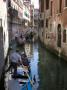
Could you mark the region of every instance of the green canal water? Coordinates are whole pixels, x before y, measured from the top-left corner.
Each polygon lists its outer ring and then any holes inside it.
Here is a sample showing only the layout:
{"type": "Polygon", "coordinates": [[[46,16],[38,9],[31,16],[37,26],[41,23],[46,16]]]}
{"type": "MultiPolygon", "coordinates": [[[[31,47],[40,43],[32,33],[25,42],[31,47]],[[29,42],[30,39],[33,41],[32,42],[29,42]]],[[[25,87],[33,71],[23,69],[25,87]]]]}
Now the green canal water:
{"type": "Polygon", "coordinates": [[[30,63],[31,69],[32,77],[33,79],[35,75],[36,80],[36,83],[34,85],[35,88],[32,90],[67,90],[67,62],[61,59],[48,51],[46,48],[42,47],[40,43],[37,43],[33,44],[27,44],[27,47],[29,47],[28,51],[26,47],[27,53],[30,55],[28,55],[30,58],[30,63]]]}
{"type": "Polygon", "coordinates": [[[34,44],[30,44],[31,48],[30,49],[31,51],[29,56],[31,56],[30,60],[31,70],[32,76],[33,78],[35,74],[36,81],[35,85],[35,89],[33,90],[67,90],[67,62],[63,60],[51,53],[46,49],[43,47],[42,47],[40,43],[36,43],[34,44]]]}
{"type": "Polygon", "coordinates": [[[62,60],[58,57],[48,51],[48,50],[44,48],[39,45],[38,52],[39,50],[39,65],[38,63],[39,67],[39,76],[40,80],[39,85],[39,89],[37,90],[67,90],[67,62],[66,62],[63,60],[62,60]]]}

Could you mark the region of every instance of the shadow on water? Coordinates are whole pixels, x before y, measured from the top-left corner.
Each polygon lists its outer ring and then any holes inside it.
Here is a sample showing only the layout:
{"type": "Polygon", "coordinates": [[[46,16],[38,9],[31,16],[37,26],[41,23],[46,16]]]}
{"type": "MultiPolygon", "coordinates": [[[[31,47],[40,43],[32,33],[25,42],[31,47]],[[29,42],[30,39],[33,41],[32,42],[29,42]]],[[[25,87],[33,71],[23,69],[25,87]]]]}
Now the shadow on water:
{"type": "Polygon", "coordinates": [[[67,80],[67,62],[66,62],[63,60],[62,60],[53,54],[51,53],[50,52],[39,45],[39,79],[40,77],[39,89],[37,90],[67,90],[67,84],[66,86],[67,80]]]}

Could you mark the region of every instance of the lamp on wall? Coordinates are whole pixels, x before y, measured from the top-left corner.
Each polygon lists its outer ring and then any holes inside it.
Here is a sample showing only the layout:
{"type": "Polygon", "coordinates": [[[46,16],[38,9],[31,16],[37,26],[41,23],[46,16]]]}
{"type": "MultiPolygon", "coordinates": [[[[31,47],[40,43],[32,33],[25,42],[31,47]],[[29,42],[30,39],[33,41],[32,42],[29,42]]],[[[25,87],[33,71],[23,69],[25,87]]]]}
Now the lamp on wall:
{"type": "Polygon", "coordinates": [[[0,19],[0,27],[2,27],[2,19],[0,19]]]}

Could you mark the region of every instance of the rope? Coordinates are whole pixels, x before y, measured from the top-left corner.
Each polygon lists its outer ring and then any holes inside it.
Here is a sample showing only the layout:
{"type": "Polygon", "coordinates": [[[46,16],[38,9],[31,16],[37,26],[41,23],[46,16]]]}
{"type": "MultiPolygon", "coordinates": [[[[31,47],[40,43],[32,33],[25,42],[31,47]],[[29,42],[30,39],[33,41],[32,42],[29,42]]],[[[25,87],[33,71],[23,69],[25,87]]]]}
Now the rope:
{"type": "MultiPolygon", "coordinates": [[[[33,82],[30,77],[27,71],[26,73],[29,79],[32,86],[33,86],[33,82]]],[[[24,64],[23,67],[24,69],[24,64]]]]}

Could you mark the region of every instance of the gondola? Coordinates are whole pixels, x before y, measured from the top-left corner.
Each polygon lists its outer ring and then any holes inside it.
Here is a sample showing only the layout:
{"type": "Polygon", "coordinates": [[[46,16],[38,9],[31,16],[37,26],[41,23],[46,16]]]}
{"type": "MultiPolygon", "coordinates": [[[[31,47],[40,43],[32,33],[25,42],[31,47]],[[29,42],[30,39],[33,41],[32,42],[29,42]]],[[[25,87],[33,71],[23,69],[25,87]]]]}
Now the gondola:
{"type": "Polygon", "coordinates": [[[10,72],[9,70],[10,74],[9,72],[8,83],[8,88],[10,88],[6,90],[32,90],[33,83],[32,80],[31,76],[31,72],[30,72],[28,67],[30,66],[28,65],[29,66],[20,65],[18,66],[17,67],[17,72],[14,76],[14,72],[13,68],[10,72]],[[12,72],[11,73],[11,71],[12,71],[12,72]]]}
{"type": "Polygon", "coordinates": [[[6,90],[32,90],[33,83],[31,77],[31,73],[29,73],[28,69],[22,66],[18,66],[17,69],[17,74],[15,76],[14,73],[13,73],[9,75],[8,85],[8,89],[6,90]]]}
{"type": "Polygon", "coordinates": [[[17,79],[19,84],[21,87],[21,89],[19,90],[32,90],[32,84],[33,86],[32,78],[31,80],[30,74],[27,68],[20,66],[22,67],[18,67],[17,70],[17,74],[16,79],[17,79]]]}

